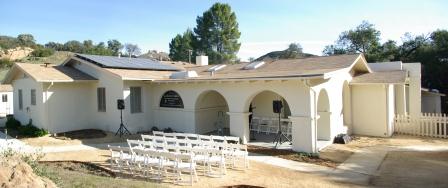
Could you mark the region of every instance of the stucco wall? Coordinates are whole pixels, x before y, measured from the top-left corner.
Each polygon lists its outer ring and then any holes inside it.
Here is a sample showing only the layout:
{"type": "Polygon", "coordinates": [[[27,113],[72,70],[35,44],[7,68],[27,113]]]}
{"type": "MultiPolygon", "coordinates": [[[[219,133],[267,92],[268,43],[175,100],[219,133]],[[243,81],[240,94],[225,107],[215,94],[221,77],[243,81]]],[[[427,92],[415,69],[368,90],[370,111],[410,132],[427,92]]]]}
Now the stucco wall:
{"type": "Polygon", "coordinates": [[[196,132],[201,134],[209,132],[216,130],[218,126],[222,126],[225,128],[229,128],[229,118],[227,112],[229,111],[228,108],[227,103],[223,97],[219,93],[212,91],[201,94],[197,100],[196,105],[195,114],[196,132]],[[216,125],[220,123],[223,125],[216,125]]]}
{"type": "Polygon", "coordinates": [[[375,84],[370,85],[352,85],[352,92],[353,132],[355,134],[377,136],[387,136],[387,128],[386,124],[387,120],[387,114],[386,110],[387,104],[387,92],[385,85],[375,84]]]}
{"type": "Polygon", "coordinates": [[[95,65],[87,63],[75,63],[71,65],[77,69],[82,71],[98,79],[98,81],[91,85],[91,91],[90,100],[95,102],[90,103],[89,108],[93,109],[91,116],[93,128],[101,129],[103,130],[115,132],[119,128],[120,122],[120,112],[117,108],[116,101],[124,98],[123,88],[123,82],[120,77],[111,73],[105,71],[95,65]],[[106,112],[98,112],[97,101],[97,87],[104,87],[106,90],[106,112]]]}
{"type": "Polygon", "coordinates": [[[44,106],[43,110],[47,109],[44,114],[49,117],[43,117],[48,119],[47,123],[47,128],[53,132],[63,132],[84,129],[95,128],[94,122],[92,121],[94,109],[90,107],[92,103],[95,103],[90,96],[94,94],[90,83],[55,83],[52,85],[48,82],[43,85],[44,91],[43,95],[44,97],[44,106]],[[48,100],[45,100],[46,96],[48,100]]]}
{"type": "MultiPolygon", "coordinates": [[[[151,129],[152,125],[151,121],[152,117],[151,106],[151,100],[152,95],[150,85],[146,84],[141,81],[125,81],[123,91],[123,99],[125,99],[125,108],[123,111],[123,119],[124,123],[129,130],[134,133],[140,131],[147,131],[151,129]],[[141,93],[142,91],[141,97],[142,113],[131,113],[130,98],[130,87],[141,87],[141,93]]],[[[117,111],[116,101],[112,105],[117,111]]],[[[114,118],[119,118],[118,116],[114,118]]]]}
{"type": "Polygon", "coordinates": [[[441,96],[439,95],[430,94],[423,92],[422,93],[422,113],[441,113],[441,96]]]}
{"type": "Polygon", "coordinates": [[[42,87],[41,83],[37,83],[32,79],[28,77],[24,76],[24,74],[20,74],[12,83],[13,88],[14,92],[13,95],[14,113],[14,117],[18,120],[23,124],[27,124],[31,118],[34,125],[40,128],[48,129],[47,125],[45,124],[44,113],[43,97],[42,92],[42,87]],[[31,89],[36,89],[36,105],[31,105],[31,89]],[[18,90],[22,89],[23,109],[19,109],[19,103],[18,90]]]}

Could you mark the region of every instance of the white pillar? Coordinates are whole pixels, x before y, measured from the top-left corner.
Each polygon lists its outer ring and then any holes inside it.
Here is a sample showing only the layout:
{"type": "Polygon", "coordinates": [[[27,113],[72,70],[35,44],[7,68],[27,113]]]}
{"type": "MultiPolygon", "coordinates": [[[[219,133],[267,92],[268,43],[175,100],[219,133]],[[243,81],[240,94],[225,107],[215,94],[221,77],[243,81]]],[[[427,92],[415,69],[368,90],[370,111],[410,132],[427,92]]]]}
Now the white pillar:
{"type": "Polygon", "coordinates": [[[229,116],[230,124],[230,135],[240,137],[242,141],[243,145],[248,143],[250,134],[249,129],[249,120],[248,120],[250,113],[246,112],[226,112],[229,116]]]}
{"type": "Polygon", "coordinates": [[[406,113],[406,96],[405,85],[403,84],[397,84],[399,85],[395,85],[395,96],[396,114],[400,114],[402,115],[406,113]]]}
{"type": "Polygon", "coordinates": [[[317,153],[316,138],[316,130],[315,121],[313,118],[304,116],[290,116],[289,119],[291,120],[292,126],[292,148],[294,151],[312,153],[317,153]]]}
{"type": "Polygon", "coordinates": [[[409,71],[409,103],[406,105],[409,105],[409,114],[413,117],[417,118],[420,117],[421,111],[421,67],[420,63],[403,63],[403,68],[408,71],[409,71]]]}

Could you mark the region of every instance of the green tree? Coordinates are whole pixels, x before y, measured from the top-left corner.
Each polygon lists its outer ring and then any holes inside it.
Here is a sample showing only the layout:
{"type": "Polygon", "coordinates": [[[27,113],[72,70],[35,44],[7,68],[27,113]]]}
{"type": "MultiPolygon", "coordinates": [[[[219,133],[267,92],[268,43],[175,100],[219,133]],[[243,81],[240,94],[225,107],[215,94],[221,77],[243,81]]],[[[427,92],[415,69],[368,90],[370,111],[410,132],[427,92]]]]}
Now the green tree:
{"type": "Polygon", "coordinates": [[[17,37],[18,40],[21,46],[26,46],[30,47],[35,45],[35,40],[33,35],[29,34],[19,34],[17,37]]]}
{"type": "Polygon", "coordinates": [[[64,50],[63,44],[54,42],[49,42],[44,45],[46,48],[50,48],[56,51],[60,51],[64,50]]]}
{"type": "Polygon", "coordinates": [[[281,54],[280,58],[283,59],[293,59],[301,57],[302,53],[303,55],[303,50],[302,46],[298,43],[291,43],[285,51],[281,54]]]}
{"type": "Polygon", "coordinates": [[[174,61],[182,61],[189,62],[191,57],[194,57],[193,49],[193,42],[194,38],[193,33],[190,29],[188,29],[181,35],[179,34],[174,37],[169,44],[170,51],[169,52],[169,57],[174,61]]]}
{"type": "Polygon", "coordinates": [[[126,51],[126,56],[130,57],[135,56],[136,56],[140,55],[141,51],[139,47],[135,44],[128,43],[124,45],[124,47],[126,51]]]}
{"type": "Polygon", "coordinates": [[[204,53],[208,55],[211,63],[223,63],[236,60],[236,55],[241,45],[238,41],[241,34],[239,31],[236,15],[228,4],[215,3],[210,9],[204,12],[202,16],[198,16],[196,20],[197,24],[196,28],[194,30],[196,40],[195,49],[196,53],[204,53]]]}
{"type": "Polygon", "coordinates": [[[381,43],[380,45],[380,31],[376,30],[373,25],[366,21],[364,21],[354,29],[347,31],[342,32],[334,45],[326,46],[323,52],[326,55],[342,54],[361,53],[365,55],[368,60],[372,61],[376,61],[381,60],[379,55],[381,43]]]}
{"type": "Polygon", "coordinates": [[[107,41],[107,48],[112,51],[112,55],[117,56],[122,49],[123,49],[123,45],[117,40],[114,39],[112,40],[107,41]]]}
{"type": "Polygon", "coordinates": [[[68,51],[76,53],[83,53],[84,49],[84,47],[82,43],[78,41],[74,40],[70,40],[72,41],[67,41],[64,45],[63,47],[65,51],[68,51]]]}

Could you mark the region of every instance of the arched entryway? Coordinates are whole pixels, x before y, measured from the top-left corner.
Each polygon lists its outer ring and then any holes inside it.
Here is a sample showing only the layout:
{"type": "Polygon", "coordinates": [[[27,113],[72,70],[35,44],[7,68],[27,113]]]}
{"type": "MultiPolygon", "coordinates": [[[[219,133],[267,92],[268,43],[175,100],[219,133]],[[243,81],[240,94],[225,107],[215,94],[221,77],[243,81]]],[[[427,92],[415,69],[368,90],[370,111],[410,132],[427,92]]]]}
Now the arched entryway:
{"type": "Polygon", "coordinates": [[[330,116],[331,116],[329,99],[328,96],[326,89],[322,89],[319,93],[317,105],[317,113],[319,117],[317,121],[317,140],[320,141],[330,141],[331,139],[331,120],[330,116]]]}
{"type": "MultiPolygon", "coordinates": [[[[291,111],[288,102],[280,95],[272,91],[262,91],[255,95],[250,101],[250,105],[248,110],[250,113],[249,117],[250,135],[250,142],[254,144],[266,144],[262,146],[272,146],[277,134],[279,130],[289,139],[282,137],[282,141],[292,140],[292,130],[291,123],[288,116],[291,116],[291,111]],[[274,101],[278,101],[278,103],[281,103],[282,108],[278,111],[274,111],[274,101]]],[[[281,145],[281,147],[290,147],[290,142],[286,142],[281,145]]]]}
{"type": "Polygon", "coordinates": [[[213,90],[209,90],[204,92],[199,95],[196,101],[195,106],[195,125],[196,133],[201,134],[229,135],[229,120],[227,112],[229,112],[229,108],[226,99],[218,92],[213,90]]]}

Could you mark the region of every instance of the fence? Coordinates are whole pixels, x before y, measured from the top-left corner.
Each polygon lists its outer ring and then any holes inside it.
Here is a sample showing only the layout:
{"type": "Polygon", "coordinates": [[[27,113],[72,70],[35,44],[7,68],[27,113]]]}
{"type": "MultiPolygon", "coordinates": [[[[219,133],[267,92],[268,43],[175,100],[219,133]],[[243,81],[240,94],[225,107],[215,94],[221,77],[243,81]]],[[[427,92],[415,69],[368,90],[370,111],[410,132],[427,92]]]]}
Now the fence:
{"type": "Polygon", "coordinates": [[[396,115],[394,119],[394,132],[398,134],[403,134],[420,136],[424,136],[442,138],[448,138],[448,133],[447,135],[448,127],[448,118],[446,114],[432,113],[424,113],[418,118],[413,118],[409,115],[396,115]]]}

